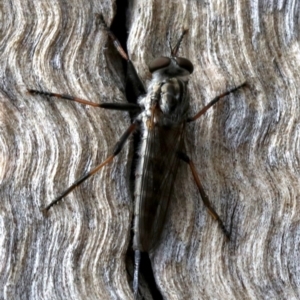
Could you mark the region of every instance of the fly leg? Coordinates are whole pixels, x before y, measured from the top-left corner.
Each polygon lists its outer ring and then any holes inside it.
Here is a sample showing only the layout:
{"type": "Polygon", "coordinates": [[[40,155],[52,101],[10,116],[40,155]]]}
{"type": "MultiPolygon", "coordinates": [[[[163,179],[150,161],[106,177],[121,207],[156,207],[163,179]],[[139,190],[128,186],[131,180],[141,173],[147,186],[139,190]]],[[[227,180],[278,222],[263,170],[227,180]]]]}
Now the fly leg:
{"type": "MultiPolygon", "coordinates": [[[[101,25],[107,33],[111,39],[115,47],[123,59],[127,60],[127,81],[131,82],[131,87],[133,90],[135,99],[142,95],[147,94],[144,86],[138,75],[136,70],[132,62],[116,37],[113,33],[108,27],[105,23],[102,15],[96,13],[96,20],[97,24],[101,25]]],[[[93,102],[66,94],[60,94],[51,92],[35,90],[36,89],[28,89],[28,92],[32,94],[38,94],[46,96],[55,97],[95,107],[100,107],[106,109],[126,111],[129,111],[137,113],[141,110],[139,104],[129,103],[97,103],[93,102]]]]}
{"type": "Polygon", "coordinates": [[[245,81],[244,83],[222,94],[216,97],[200,110],[195,116],[191,117],[186,120],[188,122],[192,122],[196,120],[202,115],[211,107],[215,104],[221,99],[226,96],[230,94],[247,85],[247,84],[245,81]]]}
{"type": "Polygon", "coordinates": [[[140,110],[140,106],[136,104],[130,103],[99,103],[91,102],[91,101],[76,97],[66,94],[60,94],[51,92],[35,90],[33,89],[28,89],[29,93],[34,95],[34,94],[58,98],[83,104],[95,107],[99,107],[101,108],[113,110],[128,111],[132,111],[139,112],[140,110]]]}
{"type": "Polygon", "coordinates": [[[51,207],[56,204],[60,201],[77,187],[90,177],[96,173],[98,171],[104,166],[113,161],[114,157],[118,155],[122,149],[130,134],[134,132],[138,126],[136,122],[133,122],[129,127],[124,133],[116,144],[111,155],[103,162],[97,166],[77,180],[68,188],[60,195],[44,208],[43,207],[42,211],[45,215],[51,207]]]}
{"type": "MultiPolygon", "coordinates": [[[[195,166],[188,156],[184,153],[180,152],[178,152],[178,157],[189,165],[196,183],[202,199],[205,206],[207,207],[208,211],[213,218],[218,222],[222,230],[228,239],[230,239],[230,235],[219,216],[211,205],[208,197],[204,190],[199,177],[196,171],[195,166]]],[[[186,122],[192,122],[196,120],[201,116],[206,113],[206,111],[219,101],[219,100],[228,95],[247,85],[246,81],[244,83],[220,95],[216,97],[200,110],[195,116],[187,118],[186,122]]]]}
{"type": "Polygon", "coordinates": [[[226,229],[221,219],[212,206],[207,195],[204,190],[194,164],[186,154],[182,152],[178,152],[177,154],[179,158],[185,162],[189,165],[200,194],[204,204],[208,210],[209,214],[218,222],[223,232],[228,239],[230,239],[230,234],[226,229]]]}
{"type": "MultiPolygon", "coordinates": [[[[106,160],[76,181],[67,189],[59,196],[55,199],[48,205],[41,210],[45,215],[51,207],[59,202],[63,198],[69,194],[74,189],[87,179],[94,174],[104,166],[112,161],[115,156],[122,150],[124,144],[131,133],[135,130],[137,126],[137,122],[133,122],[130,126],[122,136],[115,146],[112,155],[107,158],[106,160]]],[[[36,90],[32,89],[28,89],[29,94],[36,94],[45,96],[54,97],[66,100],[75,102],[86,105],[108,109],[115,110],[136,112],[140,112],[140,106],[136,104],[130,103],[97,103],[76,97],[65,94],[59,94],[51,92],[41,91],[36,90]]]]}
{"type": "Polygon", "coordinates": [[[147,93],[144,86],[142,82],[137,73],[136,69],[134,65],[121,45],[118,39],[117,38],[109,28],[106,24],[101,14],[96,14],[97,19],[97,23],[105,29],[108,35],[111,39],[115,47],[120,55],[127,63],[127,84],[130,84],[130,88],[134,91],[132,96],[136,99],[141,96],[147,93]]]}

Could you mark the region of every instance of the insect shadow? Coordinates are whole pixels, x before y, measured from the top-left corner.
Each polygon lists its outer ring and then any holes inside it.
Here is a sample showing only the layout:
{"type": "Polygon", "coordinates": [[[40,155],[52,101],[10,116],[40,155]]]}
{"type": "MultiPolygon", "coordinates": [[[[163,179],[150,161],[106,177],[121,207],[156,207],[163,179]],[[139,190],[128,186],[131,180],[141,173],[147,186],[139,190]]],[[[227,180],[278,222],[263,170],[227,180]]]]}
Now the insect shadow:
{"type": "Polygon", "coordinates": [[[121,57],[127,62],[127,76],[131,84],[137,103],[97,103],[65,94],[60,94],[32,89],[28,89],[29,93],[59,98],[95,107],[112,110],[127,111],[135,115],[130,125],[115,145],[110,155],[101,163],[77,180],[42,210],[45,214],[78,186],[102,168],[112,162],[122,149],[129,136],[139,130],[141,138],[138,148],[138,160],[135,172],[133,236],[134,265],[133,286],[134,299],[138,299],[139,283],[139,271],[141,252],[149,252],[153,250],[159,241],[170,202],[173,187],[180,161],[184,162],[189,166],[203,202],[212,218],[217,221],[225,236],[229,239],[230,234],[219,216],[211,204],[208,196],[205,192],[193,162],[185,152],[184,137],[186,125],[195,121],[222,98],[236,91],[242,87],[246,86],[246,82],[216,97],[193,116],[189,117],[189,103],[188,80],[194,69],[193,65],[189,59],[177,55],[182,41],[188,30],[184,29],[175,46],[170,48],[170,55],[156,58],[149,65],[149,70],[153,78],[146,89],[142,83],[132,62],[116,37],[104,22],[101,15],[97,15],[97,22],[107,33],[121,57]]]}

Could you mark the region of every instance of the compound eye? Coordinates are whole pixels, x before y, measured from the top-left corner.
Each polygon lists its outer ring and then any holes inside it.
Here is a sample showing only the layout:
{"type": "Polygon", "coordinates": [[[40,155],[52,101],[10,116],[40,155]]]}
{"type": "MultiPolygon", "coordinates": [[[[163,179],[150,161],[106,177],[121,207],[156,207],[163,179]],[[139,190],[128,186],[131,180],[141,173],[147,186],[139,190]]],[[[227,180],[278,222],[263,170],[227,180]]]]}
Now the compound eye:
{"type": "Polygon", "coordinates": [[[149,65],[149,71],[152,73],[158,70],[163,68],[168,67],[171,62],[171,59],[167,57],[161,57],[154,59],[149,65]]]}
{"type": "Polygon", "coordinates": [[[193,65],[190,60],[189,60],[185,58],[179,57],[175,57],[177,63],[179,67],[180,67],[186,70],[191,74],[192,73],[194,69],[193,65]]]}

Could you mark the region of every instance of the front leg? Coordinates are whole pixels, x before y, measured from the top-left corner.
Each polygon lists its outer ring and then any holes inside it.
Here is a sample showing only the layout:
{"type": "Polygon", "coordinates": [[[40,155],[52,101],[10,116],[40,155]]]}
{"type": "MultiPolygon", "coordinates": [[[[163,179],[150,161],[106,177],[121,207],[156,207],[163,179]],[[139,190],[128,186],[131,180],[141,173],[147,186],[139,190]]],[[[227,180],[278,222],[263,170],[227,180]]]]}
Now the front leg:
{"type": "Polygon", "coordinates": [[[219,100],[228,95],[234,92],[243,87],[247,86],[247,82],[244,82],[244,83],[216,97],[200,110],[195,116],[191,117],[190,117],[185,121],[190,122],[192,122],[196,120],[201,116],[206,113],[206,111],[219,101],[219,100]]]}
{"type": "Polygon", "coordinates": [[[141,96],[146,94],[146,90],[141,80],[138,75],[135,67],[125,50],[117,38],[114,34],[106,24],[101,14],[96,14],[97,19],[97,23],[105,30],[112,41],[116,49],[120,55],[127,63],[127,84],[129,84],[131,89],[133,90],[133,97],[136,99],[141,96]]]}

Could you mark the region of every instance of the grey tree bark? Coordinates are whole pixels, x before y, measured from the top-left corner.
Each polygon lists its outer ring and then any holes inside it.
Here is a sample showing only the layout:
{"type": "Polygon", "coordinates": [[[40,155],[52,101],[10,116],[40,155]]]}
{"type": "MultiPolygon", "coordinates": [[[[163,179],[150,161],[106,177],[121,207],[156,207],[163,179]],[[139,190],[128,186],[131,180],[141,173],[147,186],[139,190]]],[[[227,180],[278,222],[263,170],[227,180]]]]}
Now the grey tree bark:
{"type": "MultiPolygon", "coordinates": [[[[212,0],[208,1],[131,1],[128,10],[128,51],[143,81],[147,84],[151,78],[147,65],[154,57],[169,54],[168,38],[175,42],[184,26],[188,26],[189,33],[182,43],[180,54],[193,62],[195,69],[189,84],[192,115],[217,95],[246,81],[248,86],[225,98],[187,129],[187,147],[213,205],[231,233],[231,241],[227,241],[204,207],[187,166],[182,166],[175,184],[170,211],[159,247],[151,255],[156,281],[165,299],[300,299],[300,268],[299,261],[300,219],[299,190],[300,156],[299,98],[300,92],[299,5],[297,1],[212,0]]],[[[0,72],[0,179],[0,219],[1,299],[133,299],[125,268],[125,254],[129,244],[133,200],[129,188],[130,146],[126,146],[114,162],[78,188],[51,210],[47,219],[39,211],[81,175],[104,160],[130,122],[128,114],[87,107],[61,100],[29,95],[25,89],[31,88],[75,95],[96,102],[125,102],[125,80],[121,60],[105,32],[96,26],[94,14],[101,12],[109,25],[116,12],[116,3],[112,1],[57,0],[53,1],[2,1],[1,5],[0,72]]]]}

